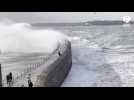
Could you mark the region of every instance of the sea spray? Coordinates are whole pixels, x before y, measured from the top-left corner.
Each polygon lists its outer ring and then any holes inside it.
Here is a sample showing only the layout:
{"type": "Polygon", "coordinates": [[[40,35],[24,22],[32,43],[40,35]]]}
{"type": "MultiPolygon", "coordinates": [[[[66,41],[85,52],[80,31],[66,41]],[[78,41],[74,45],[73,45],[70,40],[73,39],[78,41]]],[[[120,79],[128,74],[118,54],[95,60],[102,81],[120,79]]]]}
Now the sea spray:
{"type": "Polygon", "coordinates": [[[8,23],[0,22],[0,50],[2,53],[11,52],[22,52],[26,53],[39,52],[52,53],[57,47],[59,42],[61,42],[66,39],[66,36],[64,35],[60,32],[55,30],[45,29],[38,30],[36,29],[33,30],[31,25],[27,23],[8,23]]]}

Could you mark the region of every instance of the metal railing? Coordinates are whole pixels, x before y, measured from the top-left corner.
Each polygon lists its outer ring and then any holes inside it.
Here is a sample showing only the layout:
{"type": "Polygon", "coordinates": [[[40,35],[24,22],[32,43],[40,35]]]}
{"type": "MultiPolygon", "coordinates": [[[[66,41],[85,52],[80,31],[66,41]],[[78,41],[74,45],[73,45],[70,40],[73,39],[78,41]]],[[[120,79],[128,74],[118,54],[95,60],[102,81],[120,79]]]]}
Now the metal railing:
{"type": "MultiPolygon", "coordinates": [[[[29,64],[27,66],[22,72],[17,74],[13,74],[12,85],[13,85],[18,82],[18,81],[22,79],[28,75],[33,71],[40,67],[42,65],[48,60],[49,60],[50,57],[45,57],[47,58],[42,58],[40,62],[39,63],[35,63],[29,64]]],[[[7,85],[7,81],[5,76],[2,81],[2,86],[6,87],[7,85]]]]}
{"type": "MultiPolygon", "coordinates": [[[[17,86],[20,86],[15,84],[20,80],[24,78],[30,74],[32,74],[30,73],[37,69],[42,65],[46,63],[44,62],[47,62],[53,55],[57,53],[58,50],[60,50],[62,54],[61,45],[59,44],[53,53],[47,57],[41,57],[40,60],[41,58],[40,62],[36,63],[28,64],[26,68],[20,73],[14,74],[16,75],[13,74],[12,86],[9,87],[15,86],[19,87],[17,86]]],[[[7,87],[8,86],[7,83],[6,77],[4,77],[4,79],[2,81],[2,85],[3,87],[7,87]]],[[[65,49],[66,45],[65,47],[66,43],[66,41],[63,47],[62,45],[62,49],[65,49]]]]}

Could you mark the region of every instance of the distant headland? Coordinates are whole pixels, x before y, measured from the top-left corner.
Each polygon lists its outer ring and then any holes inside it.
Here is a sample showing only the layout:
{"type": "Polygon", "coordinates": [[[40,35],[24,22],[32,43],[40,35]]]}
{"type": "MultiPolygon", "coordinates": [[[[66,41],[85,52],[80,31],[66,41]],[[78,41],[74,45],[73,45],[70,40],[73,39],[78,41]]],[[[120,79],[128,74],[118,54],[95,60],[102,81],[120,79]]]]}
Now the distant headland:
{"type": "Polygon", "coordinates": [[[134,24],[134,21],[130,21],[129,23],[125,23],[124,21],[114,20],[107,20],[99,21],[101,20],[97,21],[89,21],[85,23],[88,25],[117,25],[130,24],[134,24]]]}
{"type": "Polygon", "coordinates": [[[134,21],[130,21],[129,23],[126,23],[120,20],[96,20],[94,21],[90,21],[82,22],[68,23],[70,22],[66,23],[34,23],[31,25],[36,26],[79,26],[77,25],[84,26],[97,25],[119,25],[130,24],[134,24],[134,21]]]}

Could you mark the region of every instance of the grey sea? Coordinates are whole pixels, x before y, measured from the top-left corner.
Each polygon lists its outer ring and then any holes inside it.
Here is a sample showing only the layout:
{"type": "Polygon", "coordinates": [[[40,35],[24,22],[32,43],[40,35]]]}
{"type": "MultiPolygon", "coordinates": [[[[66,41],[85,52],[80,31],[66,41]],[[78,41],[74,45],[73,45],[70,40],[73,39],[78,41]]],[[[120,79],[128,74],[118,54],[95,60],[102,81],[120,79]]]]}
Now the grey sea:
{"type": "Polygon", "coordinates": [[[72,44],[72,52],[73,64],[70,72],[62,85],[64,87],[72,87],[76,86],[83,87],[88,87],[92,86],[101,87],[121,86],[134,86],[134,25],[104,25],[84,26],[76,25],[74,26],[70,25],[64,26],[60,26],[56,25],[54,26],[48,25],[50,26],[34,26],[34,28],[39,29],[51,29],[62,32],[63,34],[67,35],[72,44]]]}

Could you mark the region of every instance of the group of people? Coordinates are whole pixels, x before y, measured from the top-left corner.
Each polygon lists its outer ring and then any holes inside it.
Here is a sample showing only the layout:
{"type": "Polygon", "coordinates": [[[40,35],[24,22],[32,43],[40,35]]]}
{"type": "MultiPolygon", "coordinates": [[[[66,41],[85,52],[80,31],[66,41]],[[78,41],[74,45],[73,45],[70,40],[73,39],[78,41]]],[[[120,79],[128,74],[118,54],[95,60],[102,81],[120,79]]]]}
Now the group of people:
{"type": "MultiPolygon", "coordinates": [[[[13,76],[11,71],[9,74],[7,74],[6,78],[7,82],[7,86],[11,87],[12,85],[13,87],[13,76]]],[[[30,78],[28,80],[28,87],[33,87],[33,84],[30,78]]],[[[22,85],[23,87],[25,86],[23,85],[22,85]]]]}

